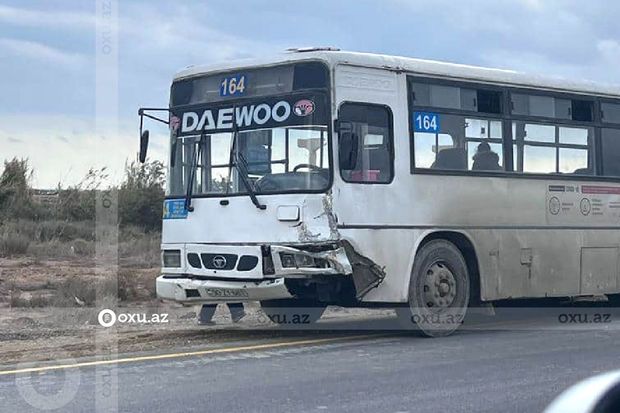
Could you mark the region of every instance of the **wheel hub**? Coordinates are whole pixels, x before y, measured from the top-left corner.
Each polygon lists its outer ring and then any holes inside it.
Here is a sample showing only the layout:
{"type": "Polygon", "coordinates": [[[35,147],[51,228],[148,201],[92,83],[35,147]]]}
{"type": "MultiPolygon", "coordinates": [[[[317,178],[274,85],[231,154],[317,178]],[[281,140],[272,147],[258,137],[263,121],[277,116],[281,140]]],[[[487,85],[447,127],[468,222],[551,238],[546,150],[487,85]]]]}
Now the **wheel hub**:
{"type": "Polygon", "coordinates": [[[456,297],[457,291],[456,284],[456,280],[451,270],[443,262],[437,262],[428,269],[424,286],[425,303],[427,307],[438,309],[447,308],[452,305],[456,297]]]}

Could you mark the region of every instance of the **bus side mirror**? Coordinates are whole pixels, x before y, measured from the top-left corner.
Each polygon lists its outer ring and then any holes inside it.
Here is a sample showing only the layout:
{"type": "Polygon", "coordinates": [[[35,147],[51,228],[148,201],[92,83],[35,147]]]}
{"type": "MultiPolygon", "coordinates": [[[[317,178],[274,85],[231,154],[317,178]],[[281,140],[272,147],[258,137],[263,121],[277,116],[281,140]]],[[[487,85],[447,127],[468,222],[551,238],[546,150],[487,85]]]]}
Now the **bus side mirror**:
{"type": "Polygon", "coordinates": [[[140,140],[140,144],[139,159],[140,163],[145,163],[147,155],[147,151],[149,142],[149,132],[148,130],[144,130],[141,135],[140,140]]]}
{"type": "Polygon", "coordinates": [[[350,122],[339,122],[338,126],[339,148],[339,164],[341,170],[355,170],[357,163],[357,157],[359,142],[359,137],[353,131],[353,124],[350,122]]]}

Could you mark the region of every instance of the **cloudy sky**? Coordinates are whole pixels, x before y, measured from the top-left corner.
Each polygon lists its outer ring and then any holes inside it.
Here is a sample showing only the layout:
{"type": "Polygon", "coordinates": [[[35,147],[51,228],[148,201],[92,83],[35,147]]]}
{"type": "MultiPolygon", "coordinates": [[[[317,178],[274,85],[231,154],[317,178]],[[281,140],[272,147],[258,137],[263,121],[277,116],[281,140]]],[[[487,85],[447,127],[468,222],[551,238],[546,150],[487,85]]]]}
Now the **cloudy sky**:
{"type": "MultiPolygon", "coordinates": [[[[199,1],[117,0],[119,6],[118,89],[119,99],[118,118],[101,117],[95,129],[96,5],[108,0],[0,0],[0,160],[16,156],[30,159],[35,171],[35,187],[54,187],[59,183],[65,186],[79,182],[90,167],[109,166],[114,180],[119,178],[126,160],[135,159],[138,131],[137,108],[141,106],[166,106],[170,80],[176,71],[189,65],[276,53],[288,47],[314,45],[329,45],[351,50],[384,53],[514,69],[530,72],[620,84],[620,2],[605,0],[469,0],[314,0],[307,3],[287,0],[203,0],[199,1]]],[[[164,158],[165,142],[154,138],[152,156],[164,158]]]]}

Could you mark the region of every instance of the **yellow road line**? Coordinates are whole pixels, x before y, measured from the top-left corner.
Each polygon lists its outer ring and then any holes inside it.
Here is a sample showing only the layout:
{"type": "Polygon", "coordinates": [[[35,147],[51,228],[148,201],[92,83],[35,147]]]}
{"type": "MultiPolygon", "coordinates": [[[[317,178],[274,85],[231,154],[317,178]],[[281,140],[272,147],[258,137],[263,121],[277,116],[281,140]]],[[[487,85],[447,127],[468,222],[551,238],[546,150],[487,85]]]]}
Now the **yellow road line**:
{"type": "Polygon", "coordinates": [[[108,360],[102,360],[70,364],[45,366],[4,371],[0,371],[0,376],[24,373],[42,372],[56,370],[71,369],[83,367],[118,364],[156,360],[162,360],[205,355],[261,350],[295,346],[299,346],[317,344],[323,344],[341,341],[352,340],[356,340],[381,337],[381,335],[359,335],[357,336],[344,336],[332,338],[316,339],[271,343],[256,345],[214,349],[189,352],[173,353],[156,355],[142,356],[108,360]]]}

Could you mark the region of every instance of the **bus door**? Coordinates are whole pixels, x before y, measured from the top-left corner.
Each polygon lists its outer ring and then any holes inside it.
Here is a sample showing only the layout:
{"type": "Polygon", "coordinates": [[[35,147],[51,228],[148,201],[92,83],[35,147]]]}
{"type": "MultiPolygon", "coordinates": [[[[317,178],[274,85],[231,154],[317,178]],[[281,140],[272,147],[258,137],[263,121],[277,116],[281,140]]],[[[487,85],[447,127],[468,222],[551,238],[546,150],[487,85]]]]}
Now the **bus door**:
{"type": "Polygon", "coordinates": [[[363,295],[363,301],[405,301],[407,296],[405,285],[409,272],[408,264],[414,241],[414,232],[399,230],[395,225],[402,224],[404,208],[410,208],[410,203],[402,186],[409,181],[409,156],[406,85],[405,76],[391,71],[345,66],[337,66],[335,74],[335,99],[337,110],[334,154],[336,153],[333,196],[333,209],[337,216],[340,236],[351,243],[359,254],[372,260],[385,276],[381,283],[368,285],[368,294],[363,295]]]}
{"type": "Polygon", "coordinates": [[[335,100],[337,104],[337,139],[335,139],[336,169],[334,204],[337,208],[340,223],[346,225],[381,225],[393,223],[394,216],[390,210],[396,204],[388,201],[394,198],[394,184],[398,179],[397,166],[409,165],[402,155],[408,156],[407,139],[397,143],[395,137],[407,137],[406,93],[400,94],[399,90],[406,91],[403,77],[392,71],[346,66],[336,66],[335,81],[335,100]]]}

